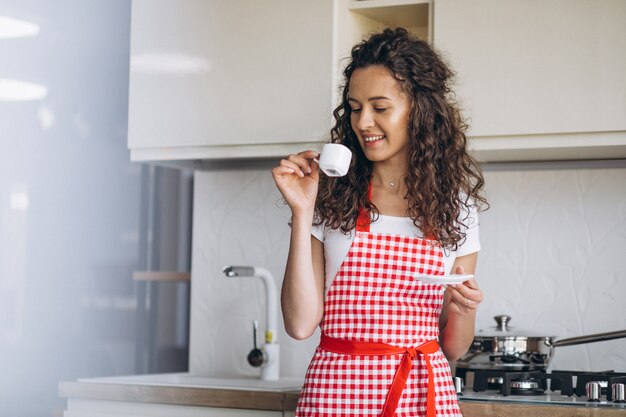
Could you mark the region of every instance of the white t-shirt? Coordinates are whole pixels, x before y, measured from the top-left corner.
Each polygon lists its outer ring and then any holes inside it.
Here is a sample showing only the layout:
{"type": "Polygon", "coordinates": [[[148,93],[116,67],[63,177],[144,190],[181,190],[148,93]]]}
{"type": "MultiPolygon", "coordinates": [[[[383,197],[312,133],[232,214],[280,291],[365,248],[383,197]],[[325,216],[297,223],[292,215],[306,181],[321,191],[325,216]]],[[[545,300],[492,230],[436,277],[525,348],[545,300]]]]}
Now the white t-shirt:
{"type": "MultiPolygon", "coordinates": [[[[328,291],[340,267],[348,253],[354,239],[354,230],[349,234],[344,234],[338,229],[331,229],[321,225],[313,227],[311,232],[314,237],[324,243],[325,269],[325,291],[328,291]]],[[[476,208],[471,208],[466,219],[466,211],[461,213],[460,220],[462,230],[466,235],[465,241],[460,242],[456,252],[449,249],[443,249],[443,258],[446,274],[449,274],[457,256],[462,256],[477,252],[481,249],[479,238],[479,224],[476,208]]],[[[413,223],[412,219],[408,217],[399,217],[380,214],[377,220],[370,224],[370,232],[376,234],[390,234],[408,236],[423,237],[422,232],[413,223]]]]}

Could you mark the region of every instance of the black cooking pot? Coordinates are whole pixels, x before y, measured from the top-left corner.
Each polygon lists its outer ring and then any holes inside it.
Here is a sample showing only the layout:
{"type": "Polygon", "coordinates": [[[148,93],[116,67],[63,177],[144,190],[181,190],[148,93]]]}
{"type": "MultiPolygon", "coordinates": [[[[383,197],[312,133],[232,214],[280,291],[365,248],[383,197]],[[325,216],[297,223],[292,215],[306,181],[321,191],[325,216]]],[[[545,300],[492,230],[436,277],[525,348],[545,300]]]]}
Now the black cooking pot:
{"type": "Polygon", "coordinates": [[[497,325],[486,331],[478,331],[467,354],[457,361],[456,367],[462,369],[489,369],[512,370],[542,370],[546,369],[553,355],[555,347],[575,345],[622,338],[626,338],[626,330],[595,334],[557,340],[554,336],[534,335],[530,332],[518,331],[507,325],[512,317],[505,315],[494,316],[497,325]]]}

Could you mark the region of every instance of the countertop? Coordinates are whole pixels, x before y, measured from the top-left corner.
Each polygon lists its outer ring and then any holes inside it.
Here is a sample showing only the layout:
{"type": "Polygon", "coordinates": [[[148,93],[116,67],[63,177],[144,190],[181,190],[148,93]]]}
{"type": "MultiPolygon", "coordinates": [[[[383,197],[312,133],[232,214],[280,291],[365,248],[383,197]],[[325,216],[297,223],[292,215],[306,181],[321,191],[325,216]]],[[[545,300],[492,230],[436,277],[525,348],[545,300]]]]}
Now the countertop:
{"type": "Polygon", "coordinates": [[[158,404],[197,406],[279,411],[295,410],[300,388],[302,384],[302,379],[282,379],[278,381],[262,381],[257,378],[235,377],[205,377],[182,373],[168,374],[140,375],[84,379],[76,381],[64,381],[59,384],[59,396],[64,398],[117,401],[158,404]]]}
{"type": "MultiPolygon", "coordinates": [[[[59,396],[64,398],[179,405],[282,411],[291,411],[295,410],[299,392],[297,379],[284,380],[274,384],[251,379],[207,378],[194,376],[187,374],[160,374],[154,375],[85,379],[74,381],[64,381],[59,384],[59,396]]],[[[626,408],[617,408],[579,407],[563,405],[535,405],[492,402],[465,401],[461,398],[459,402],[464,417],[522,417],[526,416],[541,417],[609,417],[626,416],[626,408]]]]}

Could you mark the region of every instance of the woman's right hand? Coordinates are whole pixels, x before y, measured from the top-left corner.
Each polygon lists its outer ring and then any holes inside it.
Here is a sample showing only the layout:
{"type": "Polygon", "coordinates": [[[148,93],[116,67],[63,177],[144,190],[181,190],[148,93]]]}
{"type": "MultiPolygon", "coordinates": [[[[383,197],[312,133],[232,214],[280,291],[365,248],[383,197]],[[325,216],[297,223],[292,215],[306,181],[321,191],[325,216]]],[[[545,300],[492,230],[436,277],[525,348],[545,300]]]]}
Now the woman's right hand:
{"type": "Polygon", "coordinates": [[[290,207],[294,215],[313,213],[318,188],[319,174],[319,165],[312,160],[319,157],[319,153],[311,150],[307,150],[296,155],[291,154],[286,159],[282,159],[279,166],[273,168],[272,173],[274,180],[279,190],[290,207]]]}

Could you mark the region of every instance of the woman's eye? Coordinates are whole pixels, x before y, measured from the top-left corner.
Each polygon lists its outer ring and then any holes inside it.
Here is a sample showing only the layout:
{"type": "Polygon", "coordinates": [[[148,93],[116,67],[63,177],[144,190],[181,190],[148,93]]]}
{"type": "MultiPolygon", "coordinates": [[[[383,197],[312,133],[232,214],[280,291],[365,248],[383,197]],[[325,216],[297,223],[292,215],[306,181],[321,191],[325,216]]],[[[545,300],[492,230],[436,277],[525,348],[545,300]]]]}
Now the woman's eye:
{"type": "Polygon", "coordinates": [[[382,113],[386,111],[388,109],[384,108],[374,108],[375,111],[379,113],[382,113]]]}
{"type": "Polygon", "coordinates": [[[360,113],[361,111],[361,109],[359,108],[355,108],[351,109],[351,112],[354,113],[360,113]]]}

